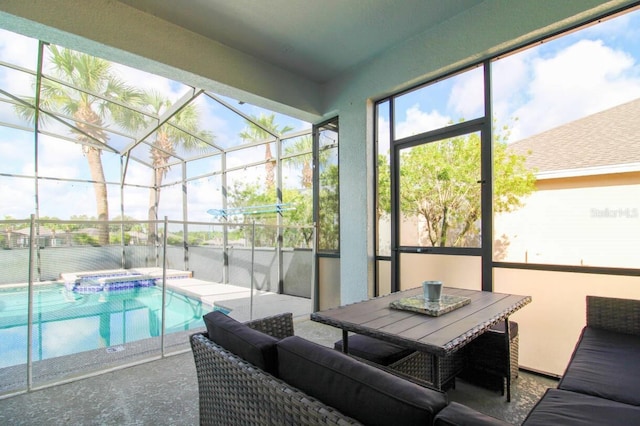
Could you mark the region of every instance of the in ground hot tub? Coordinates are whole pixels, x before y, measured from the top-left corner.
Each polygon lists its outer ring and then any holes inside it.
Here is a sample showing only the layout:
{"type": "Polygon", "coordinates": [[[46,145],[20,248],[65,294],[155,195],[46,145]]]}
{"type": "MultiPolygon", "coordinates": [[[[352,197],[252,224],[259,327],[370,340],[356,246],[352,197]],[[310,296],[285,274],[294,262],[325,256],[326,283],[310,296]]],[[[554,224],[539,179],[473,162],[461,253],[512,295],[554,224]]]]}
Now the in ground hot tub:
{"type": "Polygon", "coordinates": [[[67,290],[83,294],[88,294],[92,293],[125,290],[130,290],[135,288],[156,286],[156,278],[136,271],[120,270],[114,271],[85,272],[81,273],[62,273],[61,277],[67,290]]]}

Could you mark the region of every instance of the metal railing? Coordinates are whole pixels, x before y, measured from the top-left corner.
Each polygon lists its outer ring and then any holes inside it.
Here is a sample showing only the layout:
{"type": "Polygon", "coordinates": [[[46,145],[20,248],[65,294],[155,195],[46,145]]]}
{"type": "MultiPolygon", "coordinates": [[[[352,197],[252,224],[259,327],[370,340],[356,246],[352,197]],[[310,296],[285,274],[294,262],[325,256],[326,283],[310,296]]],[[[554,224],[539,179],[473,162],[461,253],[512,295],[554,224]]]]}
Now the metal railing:
{"type": "Polygon", "coordinates": [[[303,241],[314,241],[313,227],[277,226],[248,223],[200,223],[163,220],[152,223],[158,237],[152,241],[147,240],[149,221],[108,221],[110,239],[107,245],[98,244],[95,229],[105,223],[85,221],[37,220],[33,215],[30,219],[0,221],[0,299],[11,300],[16,309],[8,314],[0,313],[0,338],[5,348],[13,347],[11,354],[0,354],[0,371],[5,378],[0,386],[0,398],[78,379],[188,351],[188,336],[194,329],[203,327],[201,316],[213,307],[191,298],[171,283],[174,275],[193,277],[206,282],[229,284],[250,289],[249,309],[253,309],[253,289],[311,298],[314,275],[313,249],[309,247],[282,247],[288,233],[304,234],[303,241]],[[107,291],[107,285],[117,285],[118,279],[105,277],[109,275],[119,275],[122,271],[149,274],[156,282],[156,292],[147,296],[144,290],[131,285],[137,298],[128,299],[114,291],[107,291]],[[91,276],[85,290],[102,286],[96,294],[79,294],[77,285],[67,277],[91,276]],[[181,314],[174,311],[177,303],[200,323],[175,320],[181,314]],[[160,297],[159,310],[147,302],[156,297],[160,297]],[[84,345],[85,340],[99,342],[93,345],[84,345]],[[76,345],[83,348],[76,352],[69,349],[76,345]],[[13,356],[17,362],[7,361],[13,356]],[[107,306],[115,309],[102,311],[107,306]]]}

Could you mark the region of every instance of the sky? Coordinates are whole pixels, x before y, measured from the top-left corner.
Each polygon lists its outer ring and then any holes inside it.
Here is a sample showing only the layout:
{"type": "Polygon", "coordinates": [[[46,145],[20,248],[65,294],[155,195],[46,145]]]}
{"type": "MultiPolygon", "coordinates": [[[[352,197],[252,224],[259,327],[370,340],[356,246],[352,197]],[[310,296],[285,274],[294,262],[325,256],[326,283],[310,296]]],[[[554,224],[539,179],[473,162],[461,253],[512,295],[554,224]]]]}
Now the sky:
{"type": "MultiPolygon", "coordinates": [[[[493,111],[499,127],[508,125],[511,133],[509,141],[514,142],[577,119],[635,99],[640,97],[640,11],[636,11],[543,43],[537,46],[492,62],[493,111]]],[[[451,78],[400,96],[396,101],[396,137],[400,138],[439,128],[460,119],[469,120],[483,115],[483,83],[482,68],[477,68],[451,78]]],[[[388,127],[388,114],[384,113],[378,127],[384,132],[388,127]]],[[[379,136],[381,140],[389,140],[387,131],[379,136]]]]}
{"type": "MultiPolygon", "coordinates": [[[[509,125],[511,143],[585,116],[640,97],[640,11],[636,11],[497,60],[492,64],[493,108],[498,126],[509,125]]],[[[483,99],[482,68],[477,68],[436,84],[410,92],[398,98],[395,104],[397,137],[404,137],[441,127],[461,119],[469,120],[483,115],[483,99]]],[[[0,126],[0,217],[27,218],[34,210],[34,180],[9,177],[1,174],[34,175],[33,134],[0,126]]],[[[40,214],[66,219],[71,215],[95,216],[95,205],[92,185],[82,182],[40,181],[40,214]]],[[[82,180],[88,178],[88,167],[78,145],[41,136],[38,175],[82,180]]],[[[241,143],[238,134],[245,128],[244,120],[210,99],[201,96],[198,100],[202,124],[215,135],[214,142],[226,148],[241,143]]],[[[207,177],[189,184],[189,221],[209,221],[206,210],[220,207],[219,177],[207,177]]],[[[37,41],[0,30],[0,61],[35,70],[37,41]]],[[[178,100],[190,88],[177,82],[119,65],[113,65],[117,73],[131,85],[159,91],[171,99],[178,100]]],[[[0,66],[0,89],[18,96],[32,96],[33,76],[0,66]]],[[[128,188],[124,193],[125,214],[142,219],[146,217],[149,195],[146,188],[128,188]]],[[[162,190],[160,216],[182,219],[182,194],[179,186],[162,190]]],[[[127,170],[127,183],[148,186],[151,176],[147,168],[132,161],[127,170]]],[[[108,182],[119,182],[121,156],[103,152],[103,162],[108,182]]],[[[228,167],[264,159],[264,147],[231,158],[228,167]]],[[[201,160],[188,169],[188,176],[196,176],[221,167],[215,160],[201,160]]],[[[118,185],[109,185],[110,217],[119,216],[120,194],[118,185]]],[[[293,127],[296,131],[310,128],[310,124],[277,114],[277,123],[293,127]]],[[[0,101],[0,121],[18,124],[12,109],[0,101]]],[[[263,169],[249,168],[234,174],[236,180],[251,181],[263,169]]],[[[225,98],[237,108],[251,115],[270,112],[225,98]]],[[[164,182],[177,182],[181,175],[180,167],[173,167],[164,182]]],[[[388,129],[388,116],[380,116],[380,129],[388,129]]],[[[49,129],[61,131],[54,122],[49,129]]],[[[382,133],[379,139],[388,140],[389,135],[382,133]]]]}
{"type": "MultiPolygon", "coordinates": [[[[39,186],[40,215],[67,219],[72,215],[95,216],[94,190],[91,184],[79,181],[90,179],[88,166],[79,145],[44,135],[39,136],[38,176],[59,177],[77,181],[41,180],[39,186]]],[[[200,95],[196,100],[200,114],[201,128],[211,131],[214,143],[223,148],[233,147],[243,142],[239,135],[246,127],[245,120],[208,96],[200,95]]],[[[32,133],[0,126],[0,173],[33,176],[35,152],[32,133]]],[[[0,176],[0,217],[27,218],[34,210],[34,180],[0,176]]],[[[173,102],[193,90],[186,85],[118,64],[112,64],[113,72],[130,85],[145,90],[158,91],[173,102]]],[[[189,183],[189,220],[208,221],[212,217],[205,212],[209,209],[222,207],[218,177],[210,176],[189,183]]],[[[35,72],[38,46],[37,41],[0,29],[0,60],[35,72]]],[[[0,88],[16,96],[33,97],[34,75],[0,66],[0,88]]],[[[223,100],[249,116],[276,114],[276,123],[282,128],[288,126],[294,132],[311,129],[312,124],[231,99],[219,96],[223,100]]],[[[125,215],[141,219],[146,218],[149,199],[149,189],[132,187],[124,190],[125,215]]],[[[166,215],[177,220],[182,220],[182,197],[181,186],[161,190],[161,218],[166,215]]],[[[126,183],[137,185],[149,185],[151,181],[150,168],[131,160],[127,166],[126,183]]],[[[103,151],[102,160],[107,182],[119,183],[122,159],[120,155],[103,151]]],[[[188,163],[187,178],[205,175],[221,168],[218,156],[188,163]]],[[[265,151],[264,146],[228,156],[227,169],[264,159],[265,151]]],[[[108,186],[110,218],[120,215],[120,187],[116,184],[108,186]]],[[[30,124],[16,118],[13,107],[0,101],[0,121],[25,126],[30,124]]],[[[240,171],[231,175],[246,182],[257,180],[264,170],[263,166],[240,171]]],[[[53,120],[48,120],[42,128],[70,138],[68,129],[53,120]]],[[[111,133],[109,143],[121,150],[130,145],[132,140],[111,133]]],[[[163,183],[178,182],[183,177],[180,165],[171,168],[163,183]]],[[[148,147],[133,150],[141,160],[149,162],[148,147]]]]}

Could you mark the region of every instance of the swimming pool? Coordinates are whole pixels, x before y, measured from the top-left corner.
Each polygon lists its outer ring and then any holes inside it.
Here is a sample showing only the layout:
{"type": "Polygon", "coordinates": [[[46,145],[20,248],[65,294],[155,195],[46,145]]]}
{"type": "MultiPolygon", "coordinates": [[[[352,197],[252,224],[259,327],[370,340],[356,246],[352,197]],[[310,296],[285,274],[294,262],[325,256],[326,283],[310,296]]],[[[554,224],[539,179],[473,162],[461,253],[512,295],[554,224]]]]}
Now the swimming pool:
{"type": "MultiPolygon", "coordinates": [[[[32,362],[102,348],[115,350],[127,343],[160,336],[162,325],[162,287],[139,287],[114,291],[84,294],[69,290],[62,284],[35,285],[33,292],[32,362]]],[[[0,289],[0,368],[27,363],[27,318],[28,296],[27,287],[0,289]]],[[[210,306],[179,293],[167,289],[165,313],[165,334],[203,327],[202,315],[212,310],[210,306]]]]}

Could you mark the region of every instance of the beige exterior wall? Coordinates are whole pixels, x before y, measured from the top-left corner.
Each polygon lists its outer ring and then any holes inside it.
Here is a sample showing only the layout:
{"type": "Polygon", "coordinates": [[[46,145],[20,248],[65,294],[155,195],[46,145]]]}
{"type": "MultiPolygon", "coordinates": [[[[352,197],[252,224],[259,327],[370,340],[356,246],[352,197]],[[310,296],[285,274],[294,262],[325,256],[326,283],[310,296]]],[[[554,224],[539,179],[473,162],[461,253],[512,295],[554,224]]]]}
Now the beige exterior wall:
{"type": "MultiPolygon", "coordinates": [[[[537,181],[537,191],[528,198],[524,207],[510,214],[497,215],[494,222],[495,235],[508,243],[500,253],[495,251],[494,260],[511,262],[640,268],[640,250],[636,247],[640,237],[640,173],[636,172],[555,179],[541,179],[537,181]]],[[[563,373],[585,321],[585,296],[590,295],[640,299],[640,277],[613,276],[562,272],[503,269],[496,268],[494,272],[494,290],[498,292],[531,295],[534,301],[512,317],[520,326],[520,363],[522,367],[558,375],[563,373]]]]}
{"type": "Polygon", "coordinates": [[[513,315],[511,319],[518,322],[520,341],[519,360],[521,367],[561,376],[567,365],[580,333],[586,322],[585,299],[587,295],[640,299],[640,277],[616,276],[561,272],[506,269],[495,268],[494,273],[494,288],[496,292],[527,295],[532,296],[532,302],[513,315]]]}
{"type": "Polygon", "coordinates": [[[319,309],[322,310],[336,307],[340,305],[340,277],[339,273],[340,269],[340,259],[321,257],[318,260],[318,264],[319,296],[319,309]]]}
{"type": "Polygon", "coordinates": [[[481,258],[478,256],[467,256],[424,254],[401,254],[400,259],[401,268],[400,273],[401,280],[399,289],[403,290],[421,286],[422,281],[429,280],[437,280],[442,281],[445,286],[459,288],[477,290],[481,290],[481,258]]]}
{"type": "Polygon", "coordinates": [[[640,172],[589,176],[573,178],[538,180],[537,191],[527,198],[525,206],[513,213],[497,215],[494,221],[495,237],[498,242],[494,249],[494,260],[512,262],[636,268],[640,266],[640,252],[637,248],[637,243],[640,239],[640,172]]]}

